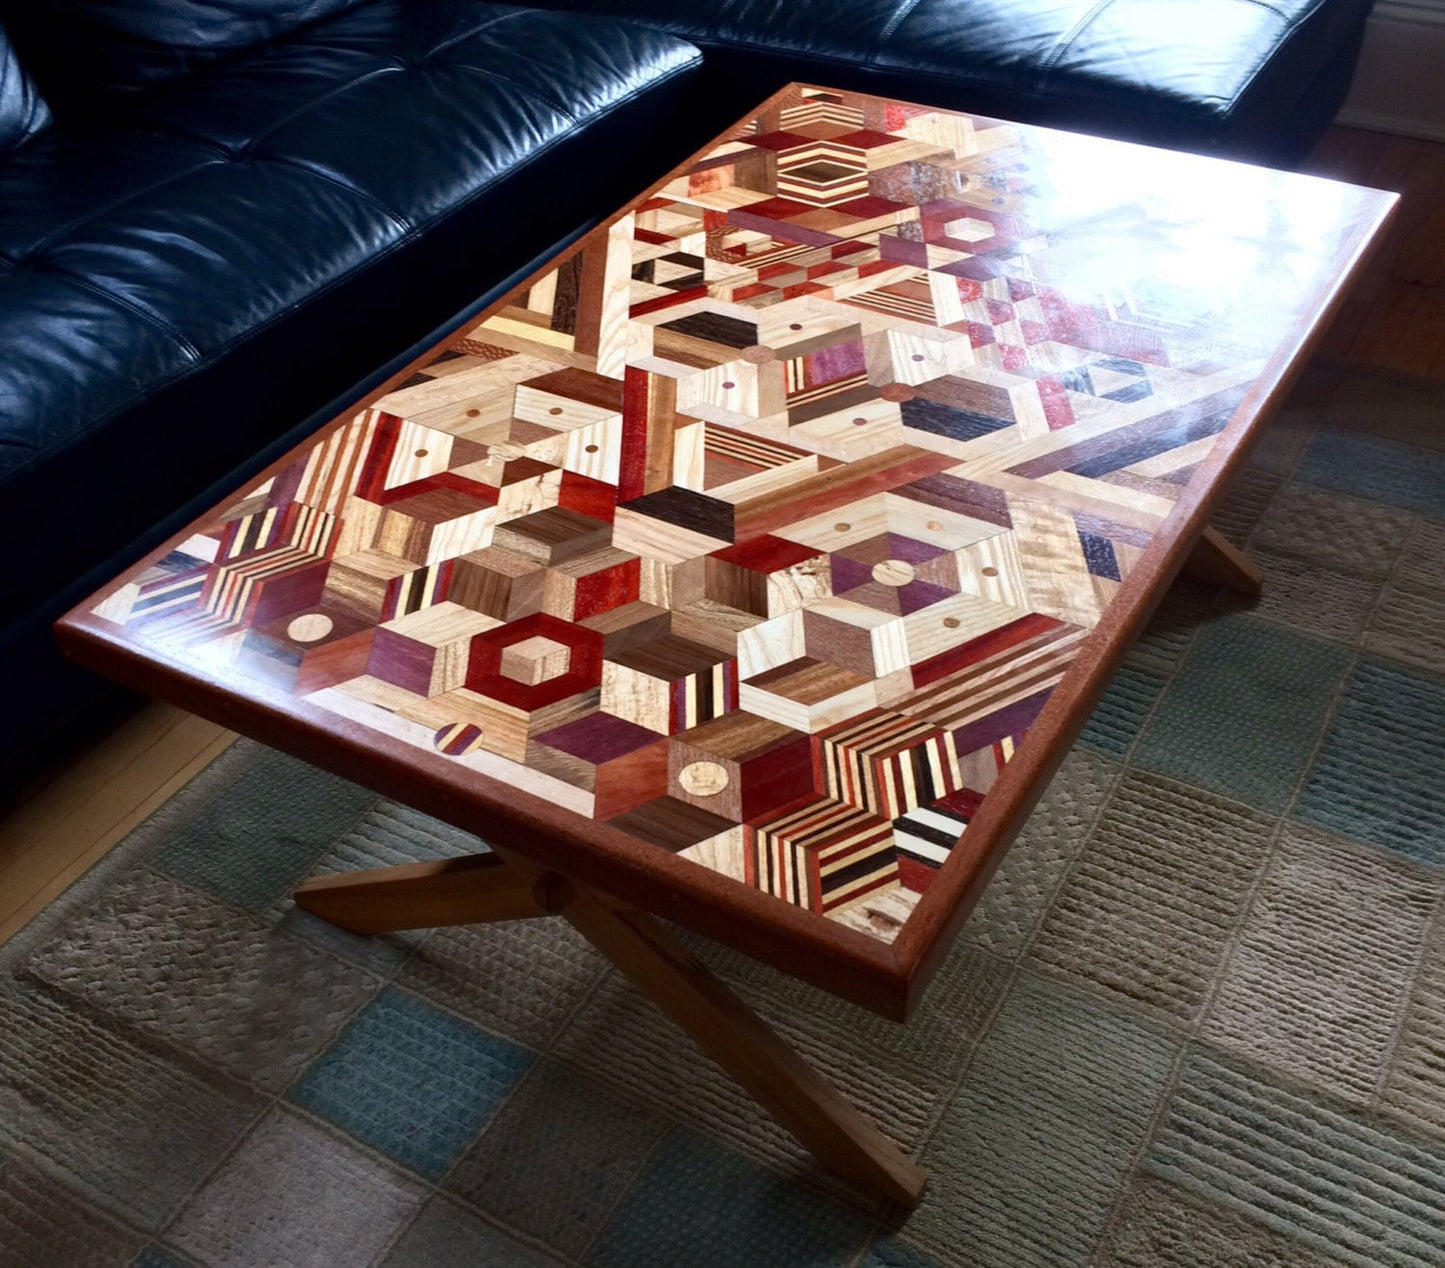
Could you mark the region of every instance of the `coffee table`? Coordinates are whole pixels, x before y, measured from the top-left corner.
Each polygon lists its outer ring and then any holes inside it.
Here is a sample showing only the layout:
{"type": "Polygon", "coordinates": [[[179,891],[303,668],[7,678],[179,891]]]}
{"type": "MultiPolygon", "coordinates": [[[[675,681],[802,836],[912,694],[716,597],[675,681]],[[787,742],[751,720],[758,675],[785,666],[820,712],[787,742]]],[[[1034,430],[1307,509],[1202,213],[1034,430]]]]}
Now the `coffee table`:
{"type": "Polygon", "coordinates": [[[925,1175],[693,957],[656,917],[694,929],[891,1018],[904,1020],[1143,623],[1179,569],[1252,593],[1258,570],[1205,523],[1208,509],[1294,373],[1396,198],[1376,190],[794,84],[229,501],[66,616],[57,634],[75,660],[475,832],[492,848],[471,858],[315,879],[297,891],[300,906],[357,933],[560,914],[646,993],[828,1166],[895,1203],[916,1203],[925,1175]]]}

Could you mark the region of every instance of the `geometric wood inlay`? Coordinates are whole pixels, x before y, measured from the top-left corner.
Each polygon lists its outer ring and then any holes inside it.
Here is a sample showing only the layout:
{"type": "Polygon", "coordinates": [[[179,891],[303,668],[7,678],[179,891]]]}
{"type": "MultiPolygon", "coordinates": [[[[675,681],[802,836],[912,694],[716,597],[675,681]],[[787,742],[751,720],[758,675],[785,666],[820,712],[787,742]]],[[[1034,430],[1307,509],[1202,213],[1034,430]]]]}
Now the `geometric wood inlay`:
{"type": "Polygon", "coordinates": [[[285,467],[93,610],[129,638],[236,684],[254,681],[414,747],[425,761],[456,763],[878,939],[893,940],[1266,364],[1331,280],[1348,225],[1345,186],[845,93],[795,87],[527,286],[447,340],[411,378],[293,455],[285,467]]]}

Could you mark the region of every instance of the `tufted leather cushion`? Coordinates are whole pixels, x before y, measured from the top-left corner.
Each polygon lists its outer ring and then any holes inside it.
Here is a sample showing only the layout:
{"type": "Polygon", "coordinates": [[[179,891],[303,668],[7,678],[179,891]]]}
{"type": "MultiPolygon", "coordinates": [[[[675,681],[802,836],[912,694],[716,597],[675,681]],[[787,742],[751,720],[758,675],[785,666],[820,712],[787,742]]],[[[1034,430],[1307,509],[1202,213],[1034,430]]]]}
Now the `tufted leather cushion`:
{"type": "Polygon", "coordinates": [[[46,126],[50,120],[48,109],[8,40],[4,28],[0,26],[0,155],[6,152],[46,126]]]}
{"type": "Polygon", "coordinates": [[[181,503],[581,221],[606,212],[681,155],[656,148],[698,52],[661,34],[619,23],[459,0],[377,0],[137,98],[98,129],[53,128],[0,163],[0,535],[14,543],[45,527],[45,551],[9,554],[0,582],[0,623],[129,542],[181,503]]]}
{"type": "Polygon", "coordinates": [[[104,93],[130,90],[188,73],[218,58],[259,45],[356,4],[359,0],[124,0],[123,4],[112,0],[8,0],[4,8],[33,70],[62,109],[72,98],[87,102],[104,93]]]}
{"type": "Polygon", "coordinates": [[[863,90],[999,116],[1199,150],[1286,156],[1305,151],[1344,96],[1371,0],[830,0],[829,4],[771,0],[534,0],[547,7],[602,12],[650,24],[703,46],[720,83],[738,85],[744,96],[768,91],[791,79],[863,90]]]}

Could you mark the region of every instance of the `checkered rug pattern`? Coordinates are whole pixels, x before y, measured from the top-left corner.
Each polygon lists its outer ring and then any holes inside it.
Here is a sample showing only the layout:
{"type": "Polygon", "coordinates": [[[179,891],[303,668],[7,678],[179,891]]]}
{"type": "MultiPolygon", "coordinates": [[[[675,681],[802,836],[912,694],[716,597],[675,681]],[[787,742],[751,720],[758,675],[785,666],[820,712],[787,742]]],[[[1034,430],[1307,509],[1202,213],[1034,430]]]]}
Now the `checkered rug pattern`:
{"type": "Polygon", "coordinates": [[[1445,442],[1445,390],[1400,378],[1314,370],[1233,487],[1216,523],[1264,565],[1268,589],[1254,606],[1182,582],[1172,590],[993,883],[913,1023],[899,1028],[696,938],[697,950],[931,1171],[930,1190],[911,1216],[875,1209],[812,1167],[798,1147],[559,921],[358,939],[294,910],[286,895],[307,875],[470,853],[476,844],[438,822],[248,742],[237,743],[0,953],[0,1268],[571,1265],[736,1268],[1120,1265],[1438,1265],[1445,1261],[1445,442]]]}

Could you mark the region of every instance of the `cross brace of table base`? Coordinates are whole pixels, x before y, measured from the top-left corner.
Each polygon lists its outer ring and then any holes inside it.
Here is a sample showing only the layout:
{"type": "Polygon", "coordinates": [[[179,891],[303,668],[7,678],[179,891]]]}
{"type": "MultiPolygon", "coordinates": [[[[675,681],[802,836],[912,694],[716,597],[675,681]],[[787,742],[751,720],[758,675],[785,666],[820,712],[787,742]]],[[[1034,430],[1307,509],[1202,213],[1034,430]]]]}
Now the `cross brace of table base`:
{"type": "Polygon", "coordinates": [[[1262,587],[1262,573],[1257,564],[1212,527],[1206,527],[1185,561],[1181,569],[1182,574],[1204,584],[1221,587],[1249,597],[1258,596],[1262,587]]]}
{"type": "Polygon", "coordinates": [[[295,896],[299,907],[356,934],[370,935],[394,930],[558,916],[567,921],[727,1072],[824,1166],[862,1188],[906,1208],[916,1206],[927,1182],[926,1174],[651,915],[615,902],[594,890],[518,859],[494,853],[319,877],[302,884],[295,896]]]}

